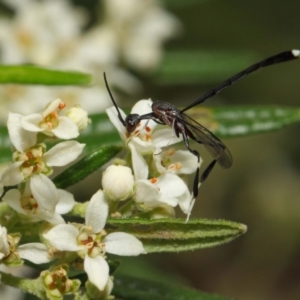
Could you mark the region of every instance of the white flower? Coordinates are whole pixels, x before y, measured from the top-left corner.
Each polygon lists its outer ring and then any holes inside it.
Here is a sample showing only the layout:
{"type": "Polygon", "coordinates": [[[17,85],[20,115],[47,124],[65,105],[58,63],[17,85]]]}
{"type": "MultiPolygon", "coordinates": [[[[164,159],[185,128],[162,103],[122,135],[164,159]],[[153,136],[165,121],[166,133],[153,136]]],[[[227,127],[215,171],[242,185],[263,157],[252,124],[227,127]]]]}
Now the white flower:
{"type": "Polygon", "coordinates": [[[180,206],[184,213],[187,213],[190,206],[191,196],[187,186],[185,182],[178,176],[174,174],[166,173],[156,178],[149,179],[141,179],[136,182],[136,187],[135,200],[142,208],[147,209],[158,207],[165,204],[174,207],[178,205],[180,206]]]}
{"type": "Polygon", "coordinates": [[[61,139],[70,139],[78,137],[79,131],[77,125],[73,120],[66,116],[62,116],[58,115],[59,111],[65,108],[65,103],[60,100],[61,99],[56,99],[48,104],[45,109],[45,110],[40,113],[36,113],[21,117],[21,126],[26,130],[32,132],[42,132],[46,135],[53,137],[53,136],[57,137],[61,139]]]}
{"type": "MultiPolygon", "coordinates": [[[[186,150],[175,150],[174,148],[170,148],[170,149],[163,151],[162,150],[157,154],[153,156],[156,168],[159,173],[164,173],[166,172],[174,174],[194,174],[198,167],[198,161],[196,156],[190,152],[186,150]]],[[[202,160],[201,158],[200,165],[201,165],[202,160]]]]}
{"type": "MultiPolygon", "coordinates": [[[[39,176],[43,174],[49,175],[53,172],[51,167],[58,166],[64,166],[73,161],[80,155],[83,149],[84,145],[74,141],[68,141],[57,144],[48,151],[45,152],[45,144],[37,144],[36,146],[20,151],[15,151],[13,155],[15,162],[11,164],[3,174],[0,183],[5,186],[9,186],[18,184],[34,175],[39,176]]],[[[41,181],[51,181],[45,176],[43,176],[41,181]]]]}
{"type": "Polygon", "coordinates": [[[114,201],[120,201],[125,200],[132,196],[133,192],[134,184],[134,178],[132,174],[132,170],[128,167],[119,165],[120,166],[112,165],[107,168],[103,174],[102,180],[102,184],[103,190],[106,196],[110,199],[114,201]]]}
{"type": "Polygon", "coordinates": [[[155,0],[146,1],[134,0],[129,0],[125,1],[119,0],[105,0],[105,13],[107,17],[107,22],[102,26],[110,25],[110,28],[115,30],[110,32],[109,38],[106,39],[107,42],[106,47],[110,48],[113,54],[118,55],[132,67],[140,71],[144,71],[151,70],[157,66],[161,59],[162,55],[162,46],[164,41],[176,35],[181,31],[181,27],[177,19],[161,7],[159,2],[155,0]]]}
{"type": "MultiPolygon", "coordinates": [[[[130,148],[132,160],[132,165],[136,181],[136,190],[135,199],[143,209],[148,209],[158,207],[162,205],[168,205],[172,207],[179,205],[183,212],[189,214],[192,198],[186,184],[177,174],[190,174],[196,171],[198,166],[197,157],[188,151],[162,150],[163,147],[182,141],[182,138],[175,135],[172,128],[169,127],[162,129],[155,130],[157,123],[152,120],[142,120],[131,134],[127,133],[126,129],[119,119],[117,113],[116,108],[113,107],[106,110],[111,121],[115,126],[124,142],[130,148]],[[144,157],[146,155],[152,155],[154,162],[153,166],[155,170],[151,170],[152,173],[159,174],[163,174],[154,178],[148,180],[149,170],[148,164],[144,157]]],[[[153,101],[149,100],[141,100],[135,104],[131,112],[133,114],[143,115],[152,111],[151,106],[153,101]]],[[[123,111],[119,110],[124,120],[126,117],[123,111]]]]}
{"type": "Polygon", "coordinates": [[[5,0],[9,6],[13,7],[15,11],[15,16],[8,18],[2,17],[0,25],[1,57],[3,62],[10,64],[15,64],[30,63],[40,65],[54,65],[60,61],[67,58],[74,47],[79,36],[84,20],[84,15],[67,1],[53,0],[49,1],[23,0],[5,0]]]}
{"type": "Polygon", "coordinates": [[[35,145],[37,140],[36,133],[25,130],[22,126],[21,121],[23,116],[19,114],[15,113],[9,113],[7,124],[10,139],[13,145],[19,152],[23,152],[28,149],[35,145]]]}
{"type": "Polygon", "coordinates": [[[144,71],[150,70],[157,66],[162,56],[162,48],[164,41],[176,35],[180,30],[180,25],[177,19],[163,8],[157,0],[144,1],[132,0],[121,1],[117,0],[106,0],[103,4],[103,9],[99,10],[100,18],[100,23],[86,30],[85,26],[88,21],[88,15],[84,9],[72,6],[71,1],[51,0],[4,0],[14,11],[13,16],[2,16],[0,23],[0,51],[1,62],[7,64],[33,64],[65,69],[69,69],[92,73],[95,85],[89,88],[73,87],[58,87],[52,88],[11,85],[0,87],[0,95],[3,100],[0,104],[0,123],[5,123],[9,110],[25,114],[35,112],[54,95],[59,95],[67,103],[80,103],[88,112],[93,113],[99,112],[108,106],[109,100],[102,78],[99,81],[98,74],[102,74],[103,70],[112,74],[111,79],[112,85],[130,94],[134,93],[142,87],[138,79],[119,66],[125,62],[133,68],[144,71]]]}
{"type": "MultiPolygon", "coordinates": [[[[0,226],[0,260],[4,259],[9,257],[9,255],[15,252],[20,258],[25,259],[37,264],[45,263],[50,261],[48,254],[47,248],[44,244],[40,243],[30,243],[24,244],[20,246],[17,246],[17,242],[19,241],[19,238],[14,238],[7,234],[7,228],[0,226]]],[[[16,257],[15,259],[17,259],[17,255],[16,257]]]]}
{"type": "Polygon", "coordinates": [[[3,200],[15,210],[32,222],[35,222],[43,220],[56,225],[57,224],[64,223],[64,219],[60,216],[70,211],[73,207],[75,203],[74,196],[70,193],[60,189],[56,189],[55,185],[44,175],[40,173],[40,176],[35,175],[26,183],[23,193],[16,189],[11,189],[4,195],[3,200]]]}
{"type": "MultiPolygon", "coordinates": [[[[53,147],[47,152],[44,144],[36,144],[36,134],[23,129],[21,125],[22,115],[11,113],[9,114],[8,127],[9,135],[12,143],[17,150],[14,152],[13,157],[15,162],[10,165],[2,175],[0,182],[0,186],[9,186],[19,184],[19,183],[35,174],[37,175],[42,174],[50,175],[53,172],[51,167],[58,166],[64,166],[73,161],[80,155],[85,145],[74,141],[66,141],[58,144],[53,147]]],[[[50,181],[50,179],[43,177],[42,181],[50,181]]]]}
{"type": "Polygon", "coordinates": [[[108,214],[108,205],[102,191],[98,191],[91,199],[86,211],[86,225],[81,227],[68,224],[59,224],[43,235],[55,248],[61,251],[76,251],[84,260],[84,268],[88,275],[89,280],[100,290],[104,289],[109,279],[109,267],[105,259],[105,252],[113,254],[127,256],[136,256],[145,252],[141,242],[132,235],[121,232],[116,232],[106,235],[104,228],[108,214]]]}
{"type": "MultiPolygon", "coordinates": [[[[106,110],[110,120],[116,128],[125,144],[130,148],[132,157],[132,163],[135,179],[144,179],[148,177],[148,169],[147,164],[143,156],[156,153],[156,149],[160,149],[165,146],[173,144],[182,141],[182,139],[175,136],[171,127],[155,130],[157,123],[152,120],[142,120],[131,134],[127,133],[126,129],[120,121],[115,107],[111,107],[106,110]]],[[[131,110],[131,114],[143,115],[152,111],[151,109],[152,101],[150,100],[141,100],[137,102],[131,110]]],[[[124,121],[126,117],[125,113],[120,109],[119,109],[124,121]]]]}

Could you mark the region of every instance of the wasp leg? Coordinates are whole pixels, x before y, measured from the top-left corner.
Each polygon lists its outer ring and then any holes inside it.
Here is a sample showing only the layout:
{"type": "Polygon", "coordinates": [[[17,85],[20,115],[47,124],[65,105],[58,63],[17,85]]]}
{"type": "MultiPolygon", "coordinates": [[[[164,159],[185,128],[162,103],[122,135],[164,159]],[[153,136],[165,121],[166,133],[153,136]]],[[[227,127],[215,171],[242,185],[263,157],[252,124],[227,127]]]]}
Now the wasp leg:
{"type": "MultiPolygon", "coordinates": [[[[183,126],[182,125],[181,131],[182,137],[186,147],[192,154],[196,156],[198,161],[198,165],[195,176],[193,186],[193,196],[195,199],[198,195],[198,190],[200,171],[200,155],[198,151],[190,148],[188,137],[185,130],[183,126]]],[[[179,125],[179,123],[176,124],[179,125]]],[[[202,179],[202,176],[201,177],[202,179]]]]}
{"type": "MultiPolygon", "coordinates": [[[[197,157],[198,161],[198,165],[195,176],[193,186],[193,191],[192,198],[187,216],[186,223],[188,222],[191,212],[195,202],[196,197],[198,196],[198,192],[201,184],[205,181],[211,172],[217,161],[218,160],[213,160],[206,168],[202,174],[201,177],[200,176],[200,156],[199,152],[190,148],[188,137],[185,130],[183,126],[181,126],[181,132],[186,148],[193,154],[197,157]],[[201,179],[199,181],[199,176],[200,178],[201,179]]],[[[179,126],[178,122],[177,125],[179,126]]]]}
{"type": "Polygon", "coordinates": [[[204,182],[207,178],[215,165],[217,161],[218,160],[213,160],[207,167],[202,174],[200,179],[200,183],[204,182]]]}

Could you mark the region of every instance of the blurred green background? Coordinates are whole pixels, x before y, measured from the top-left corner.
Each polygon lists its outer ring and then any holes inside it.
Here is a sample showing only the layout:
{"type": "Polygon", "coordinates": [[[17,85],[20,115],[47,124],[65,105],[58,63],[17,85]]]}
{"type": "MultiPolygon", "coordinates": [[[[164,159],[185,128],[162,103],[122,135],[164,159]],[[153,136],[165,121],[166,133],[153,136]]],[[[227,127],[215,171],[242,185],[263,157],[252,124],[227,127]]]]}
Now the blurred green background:
{"type": "MultiPolygon", "coordinates": [[[[154,263],[164,272],[178,276],[189,286],[206,291],[245,300],[262,299],[266,300],[285,299],[300,299],[300,185],[299,124],[281,131],[252,137],[223,140],[230,150],[234,161],[232,168],[226,171],[217,166],[201,189],[192,217],[227,219],[237,221],[248,225],[248,233],[237,240],[225,246],[190,253],[150,255],[145,258],[149,263],[154,263]]],[[[167,50],[196,50],[214,53],[219,51],[251,54],[254,62],[279,52],[300,47],[299,21],[300,5],[299,1],[254,1],[168,1],[170,10],[184,23],[184,32],[181,38],[168,44],[167,50]]],[[[239,105],[272,104],[295,106],[300,106],[300,61],[294,61],[263,70],[244,79],[202,105],[239,105]]],[[[159,83],[154,76],[141,97],[168,101],[180,106],[187,105],[203,93],[222,81],[219,77],[214,81],[189,84],[165,85],[159,83]]],[[[201,152],[206,162],[211,159],[205,150],[201,152]]],[[[224,79],[233,74],[222,75],[224,79]]],[[[200,70],[202,65],[196,65],[200,70]]],[[[241,66],[235,70],[241,71],[241,66]]]]}

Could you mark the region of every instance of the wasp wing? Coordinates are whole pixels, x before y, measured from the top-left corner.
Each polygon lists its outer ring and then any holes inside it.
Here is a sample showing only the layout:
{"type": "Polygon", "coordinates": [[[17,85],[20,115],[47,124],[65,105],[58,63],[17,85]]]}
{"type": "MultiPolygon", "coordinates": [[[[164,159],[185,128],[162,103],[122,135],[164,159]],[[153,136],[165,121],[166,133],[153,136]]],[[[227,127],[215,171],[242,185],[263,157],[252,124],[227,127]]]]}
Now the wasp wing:
{"type": "Polygon", "coordinates": [[[203,144],[209,152],[222,168],[227,168],[231,167],[232,163],[232,158],[231,154],[221,140],[216,137],[213,133],[203,126],[194,120],[184,113],[180,113],[176,117],[179,122],[183,123],[188,130],[186,133],[192,139],[199,143],[203,144]]]}

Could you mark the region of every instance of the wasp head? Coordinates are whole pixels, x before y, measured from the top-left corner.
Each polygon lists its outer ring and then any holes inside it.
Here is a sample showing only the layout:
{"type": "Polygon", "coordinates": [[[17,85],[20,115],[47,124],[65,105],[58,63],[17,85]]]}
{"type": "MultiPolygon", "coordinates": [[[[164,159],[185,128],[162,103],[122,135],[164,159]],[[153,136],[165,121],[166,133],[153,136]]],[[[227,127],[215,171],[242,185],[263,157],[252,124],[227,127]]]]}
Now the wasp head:
{"type": "Polygon", "coordinates": [[[136,114],[130,114],[126,117],[125,122],[125,126],[128,133],[132,133],[136,128],[140,122],[140,115],[136,114]]]}

